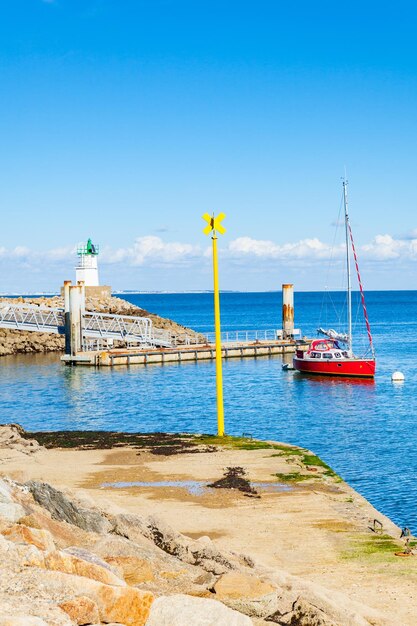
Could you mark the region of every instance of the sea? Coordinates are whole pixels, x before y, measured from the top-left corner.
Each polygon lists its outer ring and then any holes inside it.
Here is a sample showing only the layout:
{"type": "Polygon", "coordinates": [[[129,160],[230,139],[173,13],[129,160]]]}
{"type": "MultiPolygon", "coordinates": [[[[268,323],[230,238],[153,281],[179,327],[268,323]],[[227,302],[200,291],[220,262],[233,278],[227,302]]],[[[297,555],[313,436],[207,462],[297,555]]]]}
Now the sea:
{"type": "MultiPolygon", "coordinates": [[[[227,360],[223,366],[226,433],[233,435],[245,435],[295,444],[313,450],[354,488],[401,527],[407,526],[417,534],[417,291],[375,291],[367,293],[367,304],[377,361],[377,373],[374,381],[311,377],[282,369],[283,359],[279,356],[227,360]],[[399,369],[406,377],[403,383],[392,383],[391,374],[399,369]]],[[[58,354],[9,356],[0,359],[0,389],[1,423],[17,422],[29,430],[71,430],[88,429],[216,433],[215,367],[213,362],[205,362],[94,369],[61,365],[58,354]]],[[[222,330],[226,331],[267,330],[281,328],[281,296],[280,292],[254,293],[221,293],[222,330]]],[[[130,294],[119,295],[147,310],[169,318],[203,333],[213,331],[213,297],[211,293],[151,294],[130,294]]],[[[305,336],[314,337],[319,326],[338,328],[345,326],[345,293],[295,293],[295,324],[305,336]]],[[[354,316],[354,350],[359,354],[366,353],[367,341],[359,295],[353,292],[354,316]]]]}

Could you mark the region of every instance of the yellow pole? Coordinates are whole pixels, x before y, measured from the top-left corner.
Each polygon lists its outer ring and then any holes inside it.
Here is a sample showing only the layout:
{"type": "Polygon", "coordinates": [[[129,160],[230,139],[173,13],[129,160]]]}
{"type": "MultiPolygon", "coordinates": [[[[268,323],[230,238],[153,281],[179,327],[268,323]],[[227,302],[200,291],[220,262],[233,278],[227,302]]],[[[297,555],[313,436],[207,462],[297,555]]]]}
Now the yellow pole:
{"type": "Polygon", "coordinates": [[[213,262],[214,288],[214,304],[215,326],[216,369],[217,408],[218,434],[220,437],[224,436],[224,415],[223,392],[222,363],[221,333],[220,312],[219,286],[218,273],[217,235],[215,231],[213,231],[212,240],[213,262]]]}

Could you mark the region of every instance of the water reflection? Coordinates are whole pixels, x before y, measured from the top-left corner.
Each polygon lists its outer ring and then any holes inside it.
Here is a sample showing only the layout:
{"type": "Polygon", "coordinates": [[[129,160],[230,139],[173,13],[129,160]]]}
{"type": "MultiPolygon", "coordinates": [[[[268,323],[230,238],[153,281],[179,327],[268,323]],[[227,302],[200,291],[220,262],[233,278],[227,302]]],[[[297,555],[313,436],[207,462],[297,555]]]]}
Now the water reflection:
{"type": "Polygon", "coordinates": [[[327,389],[336,386],[350,387],[355,386],[369,386],[373,387],[375,384],[375,379],[370,378],[340,377],[335,377],[319,375],[316,374],[312,375],[295,372],[294,377],[308,379],[313,384],[324,385],[327,389]]]}

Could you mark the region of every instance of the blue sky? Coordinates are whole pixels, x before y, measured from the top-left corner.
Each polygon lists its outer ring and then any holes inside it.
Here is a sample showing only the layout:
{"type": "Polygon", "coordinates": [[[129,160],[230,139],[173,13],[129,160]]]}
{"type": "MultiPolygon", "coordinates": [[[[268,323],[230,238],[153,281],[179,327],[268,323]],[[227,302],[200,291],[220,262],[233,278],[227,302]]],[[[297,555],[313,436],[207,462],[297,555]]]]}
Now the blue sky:
{"type": "Polygon", "coordinates": [[[417,288],[417,122],[417,10],[411,2],[365,3],[250,1],[115,0],[0,0],[0,138],[0,204],[2,217],[0,235],[0,292],[56,290],[65,278],[74,278],[74,245],[90,236],[101,245],[100,278],[117,289],[178,290],[211,288],[211,266],[201,216],[206,211],[226,212],[227,233],[221,240],[221,284],[224,289],[278,289],[282,282],[293,281],[299,290],[323,289],[328,281],[328,265],[332,258],[331,287],[340,285],[341,250],[331,251],[340,200],[340,178],[347,166],[352,220],[366,288],[417,288]]]}

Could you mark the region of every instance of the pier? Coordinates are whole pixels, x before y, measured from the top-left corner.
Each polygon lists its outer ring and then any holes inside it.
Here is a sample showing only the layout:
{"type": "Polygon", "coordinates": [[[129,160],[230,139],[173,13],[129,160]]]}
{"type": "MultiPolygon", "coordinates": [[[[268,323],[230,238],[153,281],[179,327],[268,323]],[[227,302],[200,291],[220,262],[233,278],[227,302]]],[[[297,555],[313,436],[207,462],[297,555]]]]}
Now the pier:
{"type": "MultiPolygon", "coordinates": [[[[85,286],[82,280],[75,285],[66,280],[63,288],[64,308],[44,306],[22,302],[5,302],[0,305],[0,328],[15,330],[65,335],[65,354],[60,358],[65,365],[120,366],[175,363],[215,359],[215,334],[179,332],[155,328],[150,317],[114,314],[85,310],[85,286]]],[[[282,329],[225,331],[221,333],[221,349],[223,359],[264,357],[294,353],[296,349],[306,349],[310,342],[294,326],[293,285],[284,284],[283,292],[282,329]]]]}
{"type": "MultiPolygon", "coordinates": [[[[215,346],[213,342],[209,344],[184,345],[171,348],[137,349],[116,349],[81,352],[76,355],[65,355],[60,359],[67,364],[76,365],[103,366],[127,366],[136,364],[143,365],[177,363],[215,359],[215,346]]],[[[309,340],[286,340],[278,339],[274,341],[247,341],[222,343],[222,359],[268,357],[290,353],[294,353],[296,349],[306,350],[309,344],[309,340]]]]}

